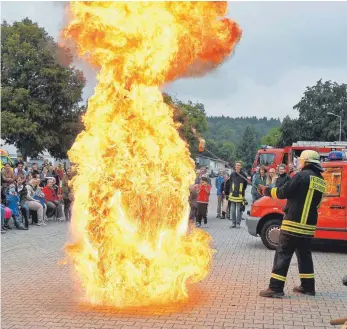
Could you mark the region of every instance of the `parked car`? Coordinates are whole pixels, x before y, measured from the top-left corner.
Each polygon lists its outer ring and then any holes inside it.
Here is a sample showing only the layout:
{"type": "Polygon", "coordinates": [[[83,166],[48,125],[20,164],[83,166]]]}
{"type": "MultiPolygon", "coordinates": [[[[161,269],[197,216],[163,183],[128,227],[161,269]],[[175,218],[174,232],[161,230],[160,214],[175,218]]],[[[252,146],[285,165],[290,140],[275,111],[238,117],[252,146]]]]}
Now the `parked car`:
{"type": "Polygon", "coordinates": [[[215,173],[212,169],[209,175],[210,178],[214,178],[218,176],[218,173],[215,173]]]}
{"type": "MultiPolygon", "coordinates": [[[[316,239],[325,239],[332,240],[347,241],[347,161],[338,158],[337,161],[322,162],[322,167],[326,170],[322,173],[327,184],[327,191],[323,198],[318,214],[318,219],[316,231],[314,237],[316,239]]],[[[264,245],[270,249],[275,249],[277,245],[279,236],[281,223],[284,215],[283,209],[287,200],[277,200],[267,197],[262,197],[253,204],[246,220],[249,234],[256,236],[260,236],[264,245]]]]}

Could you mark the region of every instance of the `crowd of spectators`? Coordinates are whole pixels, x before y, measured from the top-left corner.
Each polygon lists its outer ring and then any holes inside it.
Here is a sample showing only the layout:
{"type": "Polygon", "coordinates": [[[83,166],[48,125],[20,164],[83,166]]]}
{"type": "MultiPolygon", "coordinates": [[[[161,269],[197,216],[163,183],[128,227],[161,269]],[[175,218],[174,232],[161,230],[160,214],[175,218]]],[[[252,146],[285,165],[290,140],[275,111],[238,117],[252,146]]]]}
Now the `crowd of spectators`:
{"type": "Polygon", "coordinates": [[[29,224],[34,224],[38,226],[45,226],[49,220],[64,221],[70,221],[71,217],[71,208],[73,197],[71,187],[69,183],[72,177],[72,172],[70,168],[64,169],[63,165],[54,166],[46,160],[41,167],[36,163],[32,163],[31,167],[20,161],[16,161],[14,169],[7,162],[1,172],[1,233],[5,233],[12,228],[12,221],[15,228],[19,230],[29,230],[29,224]]]}
{"type": "Polygon", "coordinates": [[[274,168],[270,168],[268,172],[264,166],[257,167],[254,173],[251,178],[252,182],[252,189],[251,194],[254,202],[263,196],[258,192],[259,185],[267,186],[272,187],[280,187],[284,185],[289,179],[295,175],[296,171],[295,167],[291,163],[289,166],[289,173],[286,172],[286,164],[282,164],[274,168]]]}

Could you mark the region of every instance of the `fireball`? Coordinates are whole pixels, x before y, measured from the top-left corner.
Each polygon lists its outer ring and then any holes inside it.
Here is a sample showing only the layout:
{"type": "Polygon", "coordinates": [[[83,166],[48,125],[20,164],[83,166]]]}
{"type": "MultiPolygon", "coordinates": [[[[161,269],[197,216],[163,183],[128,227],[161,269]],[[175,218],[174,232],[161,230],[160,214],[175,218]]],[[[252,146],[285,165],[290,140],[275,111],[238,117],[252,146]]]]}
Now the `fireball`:
{"type": "Polygon", "coordinates": [[[66,245],[66,252],[73,263],[88,301],[92,303],[120,307],[160,304],[187,299],[187,285],[201,281],[209,274],[213,252],[210,235],[202,230],[188,227],[189,206],[188,202],[189,188],[195,179],[194,165],[186,142],[180,138],[173,117],[173,109],[164,103],[160,86],[177,78],[210,70],[225,60],[241,37],[241,31],[237,24],[225,18],[227,3],[220,2],[71,2],[69,8],[70,22],[63,32],[64,39],[74,41],[77,54],[99,69],[98,82],[94,95],[89,99],[87,112],[83,118],[85,129],[77,138],[69,154],[69,158],[75,165],[76,175],[72,181],[75,199],[71,226],[73,241],[66,245]]]}

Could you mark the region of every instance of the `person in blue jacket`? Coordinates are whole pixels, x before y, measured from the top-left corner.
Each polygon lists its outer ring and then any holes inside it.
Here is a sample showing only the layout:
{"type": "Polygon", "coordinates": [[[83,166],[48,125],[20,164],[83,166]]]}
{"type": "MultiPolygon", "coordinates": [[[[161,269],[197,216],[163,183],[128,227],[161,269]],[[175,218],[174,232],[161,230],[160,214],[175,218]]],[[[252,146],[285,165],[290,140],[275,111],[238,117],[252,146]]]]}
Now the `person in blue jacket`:
{"type": "Polygon", "coordinates": [[[224,182],[224,177],[222,169],[221,171],[220,169],[219,174],[215,181],[215,185],[217,190],[217,214],[216,218],[221,218],[221,211],[223,199],[222,189],[222,185],[224,182]]]}
{"type": "MultiPolygon", "coordinates": [[[[24,228],[19,218],[19,205],[20,199],[17,192],[16,193],[15,185],[11,184],[8,189],[6,196],[6,198],[7,204],[10,209],[12,213],[12,216],[16,229],[22,230],[26,230],[28,228],[24,228]]],[[[8,223],[8,220],[5,226],[7,229],[11,229],[11,228],[8,223]]]]}

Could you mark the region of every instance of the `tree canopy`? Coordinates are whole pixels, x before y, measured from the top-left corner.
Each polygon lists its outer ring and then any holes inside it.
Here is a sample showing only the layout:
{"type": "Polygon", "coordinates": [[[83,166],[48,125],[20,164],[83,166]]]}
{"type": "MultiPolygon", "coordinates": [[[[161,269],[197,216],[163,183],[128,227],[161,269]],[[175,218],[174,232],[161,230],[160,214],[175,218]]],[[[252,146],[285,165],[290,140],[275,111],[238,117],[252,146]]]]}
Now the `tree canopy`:
{"type": "Polygon", "coordinates": [[[200,103],[192,103],[190,100],[186,103],[176,99],[173,99],[169,94],[164,94],[163,96],[166,103],[173,107],[174,111],[174,122],[181,124],[178,130],[182,139],[184,139],[189,144],[189,148],[193,158],[197,154],[198,150],[198,139],[193,131],[194,128],[198,136],[204,136],[208,129],[208,125],[204,105],[200,103]]]}
{"type": "Polygon", "coordinates": [[[287,145],[299,140],[316,141],[337,141],[339,137],[339,119],[333,115],[329,115],[328,112],[331,112],[342,117],[342,140],[347,140],[347,84],[339,84],[335,82],[319,80],[313,87],[307,87],[301,100],[293,108],[299,112],[299,119],[291,119],[288,117],[284,118],[281,128],[281,145],[287,145]]]}
{"type": "Polygon", "coordinates": [[[19,22],[15,22],[11,25],[4,21],[1,26],[1,74],[2,92],[1,96],[2,106],[2,137],[8,143],[15,144],[24,157],[29,156],[36,156],[45,149],[57,158],[65,158],[76,136],[83,127],[80,118],[86,107],[78,105],[82,99],[82,92],[85,82],[82,72],[71,66],[73,58],[68,49],[62,49],[45,30],[27,18],[19,22]]]}
{"type": "Polygon", "coordinates": [[[261,143],[262,145],[266,145],[274,147],[279,147],[282,136],[281,132],[280,127],[274,127],[269,130],[268,134],[262,137],[261,139],[261,143]]]}
{"type": "Polygon", "coordinates": [[[259,146],[259,142],[254,127],[249,125],[250,126],[247,126],[243,134],[242,138],[237,147],[237,152],[238,160],[242,160],[245,166],[249,167],[250,166],[251,166],[254,160],[255,155],[259,146]]]}

